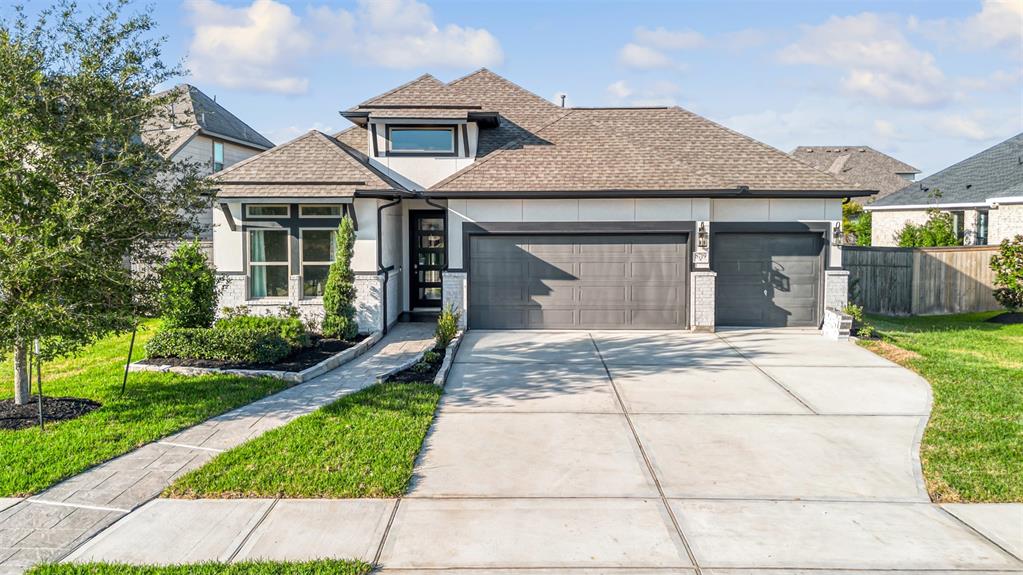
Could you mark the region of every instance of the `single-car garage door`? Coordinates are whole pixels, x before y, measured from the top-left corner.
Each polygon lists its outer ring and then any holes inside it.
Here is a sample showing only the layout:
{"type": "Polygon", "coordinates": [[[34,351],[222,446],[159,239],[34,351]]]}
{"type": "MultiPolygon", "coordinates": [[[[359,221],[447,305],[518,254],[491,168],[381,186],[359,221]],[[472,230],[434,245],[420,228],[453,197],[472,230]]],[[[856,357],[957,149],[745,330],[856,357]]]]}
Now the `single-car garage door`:
{"type": "Polygon", "coordinates": [[[820,234],[804,233],[768,233],[764,234],[723,233],[715,235],[712,244],[713,269],[717,272],[716,295],[716,324],[723,326],[764,326],[768,327],[805,326],[816,327],[819,323],[819,301],[823,240],[820,234]]]}
{"type": "Polygon", "coordinates": [[[518,236],[489,235],[471,237],[469,256],[469,326],[479,329],[676,329],[686,327],[687,244],[685,235],[654,235],[518,236]]]}

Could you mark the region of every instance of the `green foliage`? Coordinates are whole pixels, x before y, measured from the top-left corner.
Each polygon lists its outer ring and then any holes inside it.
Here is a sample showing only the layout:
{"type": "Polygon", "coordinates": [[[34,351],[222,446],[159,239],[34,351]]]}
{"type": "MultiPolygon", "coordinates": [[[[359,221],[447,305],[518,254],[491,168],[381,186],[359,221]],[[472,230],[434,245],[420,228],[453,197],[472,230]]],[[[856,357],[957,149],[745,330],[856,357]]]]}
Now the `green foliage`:
{"type": "Polygon", "coordinates": [[[215,319],[217,304],[222,287],[213,268],[197,240],[193,240],[179,245],[168,262],[160,271],[161,290],[160,295],[160,307],[165,326],[170,328],[181,327],[187,328],[210,327],[215,319]]]}
{"type": "MultiPolygon", "coordinates": [[[[159,280],[152,271],[166,260],[165,245],[196,229],[196,214],[209,208],[210,185],[202,178],[205,167],[166,158],[171,135],[151,127],[174,117],[169,103],[176,95],[153,97],[154,91],[181,72],[161,62],[161,40],[145,8],[131,9],[127,0],[118,0],[81,10],[69,1],[58,0],[54,6],[39,10],[31,21],[23,9],[10,10],[0,21],[0,177],[0,350],[25,349],[34,338],[43,338],[52,354],[70,353],[111,332],[130,331],[137,317],[158,311],[159,280]]],[[[16,353],[16,371],[25,375],[24,353],[16,353]]],[[[16,379],[20,398],[26,377],[16,379]]]]}
{"type": "Polygon", "coordinates": [[[241,315],[221,318],[215,322],[214,328],[220,330],[238,330],[269,333],[277,334],[285,340],[293,350],[311,346],[311,340],[304,323],[299,318],[285,317],[241,315]]]}
{"type": "Polygon", "coordinates": [[[1017,235],[1012,239],[1005,239],[1000,243],[999,252],[991,257],[990,266],[995,273],[994,286],[995,284],[994,296],[997,301],[1010,311],[1014,312],[1023,309],[1023,235],[1017,235]]]}
{"type": "Polygon", "coordinates": [[[439,316],[435,334],[435,348],[440,349],[446,348],[458,333],[458,326],[461,316],[461,311],[456,309],[449,303],[442,311],[439,316]]]}
{"type": "Polygon", "coordinates": [[[423,357],[423,361],[430,364],[434,364],[438,363],[443,359],[443,355],[436,351],[430,350],[425,352],[423,357]]]}
{"type": "Polygon", "coordinates": [[[432,368],[431,364],[424,360],[418,362],[410,367],[409,369],[413,372],[418,374],[425,373],[431,370],[432,368]]]}
{"type": "Polygon", "coordinates": [[[340,222],[336,236],[336,253],[335,260],[330,267],[324,291],[323,302],[325,314],[321,330],[324,336],[352,340],[358,333],[358,324],[355,318],[356,313],[355,306],[356,291],[354,283],[354,273],[351,267],[351,261],[354,254],[355,233],[353,220],[347,214],[340,222]]]}
{"type": "Polygon", "coordinates": [[[844,313],[852,317],[853,321],[852,331],[857,336],[863,338],[871,338],[874,334],[874,327],[865,321],[863,308],[857,304],[850,303],[843,308],[844,313]]]}
{"type": "Polygon", "coordinates": [[[286,340],[279,335],[262,330],[241,329],[192,328],[174,328],[159,330],[145,346],[148,357],[158,357],[218,360],[258,364],[273,364],[287,356],[291,351],[291,347],[286,340]]]}
{"type": "Polygon", "coordinates": [[[871,212],[865,211],[861,205],[851,201],[847,203],[843,204],[843,224],[842,228],[845,233],[845,243],[862,246],[871,246],[872,220],[872,216],[871,212]]]}
{"type": "Polygon", "coordinates": [[[28,571],[27,575],[367,575],[373,570],[370,565],[358,560],[336,560],[330,559],[301,562],[245,561],[226,563],[211,562],[192,564],[158,565],[132,565],[120,563],[53,563],[38,565],[28,571]]]}
{"type": "Polygon", "coordinates": [[[954,219],[951,213],[931,208],[928,212],[928,220],[924,224],[918,225],[909,222],[897,233],[896,238],[899,247],[938,247],[962,245],[955,231],[954,219]]]}

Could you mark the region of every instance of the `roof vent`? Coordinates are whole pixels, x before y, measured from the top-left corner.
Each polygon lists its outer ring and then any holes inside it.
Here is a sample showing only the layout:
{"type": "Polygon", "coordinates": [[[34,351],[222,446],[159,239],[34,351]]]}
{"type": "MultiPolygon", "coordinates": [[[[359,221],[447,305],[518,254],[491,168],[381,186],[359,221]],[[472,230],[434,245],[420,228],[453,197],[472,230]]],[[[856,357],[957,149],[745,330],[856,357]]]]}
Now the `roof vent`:
{"type": "Polygon", "coordinates": [[[567,96],[567,94],[562,94],[560,95],[561,103],[561,107],[564,109],[567,96]]]}

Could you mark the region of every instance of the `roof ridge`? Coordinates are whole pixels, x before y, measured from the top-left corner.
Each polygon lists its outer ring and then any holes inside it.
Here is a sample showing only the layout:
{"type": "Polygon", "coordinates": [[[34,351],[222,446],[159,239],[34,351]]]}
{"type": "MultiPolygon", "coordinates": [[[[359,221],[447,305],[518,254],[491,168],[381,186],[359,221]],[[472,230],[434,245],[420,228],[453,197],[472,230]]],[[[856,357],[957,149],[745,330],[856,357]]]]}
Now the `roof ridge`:
{"type": "MultiPolygon", "coordinates": [[[[920,173],[921,170],[906,162],[874,147],[869,145],[800,145],[795,148],[790,155],[794,155],[802,150],[810,151],[817,150],[821,150],[824,152],[828,152],[839,149],[842,151],[855,149],[868,150],[885,158],[898,165],[897,167],[905,167],[910,169],[914,173],[920,173]]],[[[901,170],[896,173],[906,173],[901,170]]]]}
{"type": "Polygon", "coordinates": [[[425,79],[430,78],[441,82],[429,73],[424,73],[416,78],[378,95],[371,97],[356,105],[355,108],[361,107],[372,101],[385,97],[425,79]]]}
{"type": "Polygon", "coordinates": [[[547,104],[552,108],[565,109],[551,101],[520,85],[485,67],[483,67],[478,70],[462,77],[451,81],[445,85],[450,86],[481,74],[489,75],[496,79],[517,89],[547,104]]]}
{"type": "MultiPolygon", "coordinates": [[[[272,145],[268,149],[274,147],[273,142],[264,136],[250,125],[200,89],[194,85],[186,84],[181,85],[186,87],[189,95],[189,100],[192,101],[193,115],[195,106],[193,91],[206,100],[216,108],[213,112],[225,114],[236,121],[247,129],[249,138],[244,140],[245,141],[256,146],[263,146],[264,144],[255,140],[261,139],[272,145]]],[[[202,122],[196,121],[200,128],[206,131],[224,136],[230,138],[236,137],[216,131],[209,128],[205,125],[205,118],[203,115],[202,122]]]]}
{"type": "Polygon", "coordinates": [[[910,185],[915,184],[919,184],[931,178],[935,177],[997,148],[1004,145],[1008,145],[1014,140],[1023,138],[1023,131],[1021,133],[1011,136],[1005,140],[992,145],[939,171],[929,175],[926,177],[916,182],[911,182],[910,185]]]}
{"type": "MultiPolygon", "coordinates": [[[[393,188],[397,182],[380,172],[369,163],[361,161],[353,155],[348,146],[338,141],[332,137],[317,130],[313,131],[328,142],[332,144],[339,154],[348,161],[358,167],[369,171],[386,184],[391,184],[393,188]]],[[[404,186],[399,185],[396,189],[405,190],[404,186]]]]}

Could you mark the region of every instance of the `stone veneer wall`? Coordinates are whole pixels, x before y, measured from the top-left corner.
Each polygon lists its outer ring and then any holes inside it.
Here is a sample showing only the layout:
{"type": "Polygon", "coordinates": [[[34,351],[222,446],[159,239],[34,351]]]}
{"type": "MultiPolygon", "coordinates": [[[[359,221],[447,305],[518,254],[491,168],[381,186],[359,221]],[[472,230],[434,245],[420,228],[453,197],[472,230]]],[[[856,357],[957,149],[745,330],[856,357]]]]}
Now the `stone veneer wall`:
{"type": "Polygon", "coordinates": [[[461,310],[462,314],[459,323],[459,327],[463,329],[467,328],[468,312],[467,291],[467,273],[460,271],[444,271],[442,274],[442,283],[443,305],[445,308],[450,306],[457,310],[461,310]]]}
{"type": "Polygon", "coordinates": [[[917,225],[925,223],[929,219],[925,210],[902,210],[898,211],[872,211],[872,232],[871,236],[872,246],[887,247],[897,247],[896,234],[904,227],[907,222],[911,222],[917,225]]]}
{"type": "Polygon", "coordinates": [[[848,303],[848,288],[850,271],[846,270],[826,270],[825,275],[824,298],[824,305],[825,309],[829,308],[840,311],[844,309],[848,303]]]}
{"type": "Polygon", "coordinates": [[[707,270],[691,272],[690,293],[690,327],[693,331],[710,332],[715,331],[715,308],[716,272],[707,270]]]}
{"type": "Polygon", "coordinates": [[[1002,204],[996,209],[989,210],[989,218],[988,243],[991,245],[998,245],[1003,239],[1011,239],[1017,235],[1023,234],[1023,204],[1002,204]]]}

